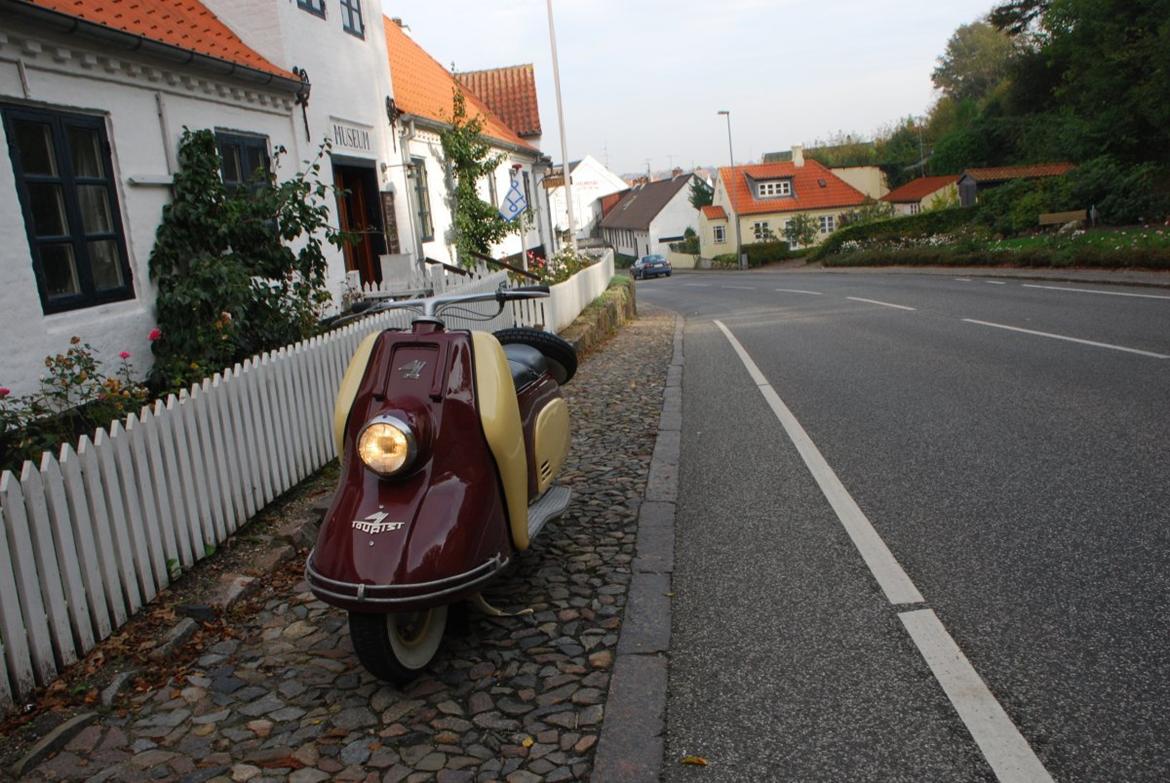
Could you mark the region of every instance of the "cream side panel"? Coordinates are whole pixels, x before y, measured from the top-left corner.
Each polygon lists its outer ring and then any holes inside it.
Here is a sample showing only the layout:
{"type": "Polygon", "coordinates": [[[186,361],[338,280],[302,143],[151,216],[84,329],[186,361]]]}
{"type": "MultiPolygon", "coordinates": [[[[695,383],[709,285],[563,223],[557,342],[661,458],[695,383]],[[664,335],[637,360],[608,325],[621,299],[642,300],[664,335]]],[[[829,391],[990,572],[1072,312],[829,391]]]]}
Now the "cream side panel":
{"type": "Polygon", "coordinates": [[[477,402],[485,435],[500,472],[513,540],[517,549],[521,551],[528,549],[527,466],[522,423],[515,391],[506,356],[498,340],[487,332],[472,332],[475,367],[475,381],[477,402]]]}
{"type": "Polygon", "coordinates": [[[341,457],[344,445],[344,432],[349,413],[357,394],[358,387],[364,375],[375,344],[382,332],[376,332],[365,337],[357,348],[348,365],[340,385],[334,408],[333,427],[334,443],[337,455],[341,457]]]}

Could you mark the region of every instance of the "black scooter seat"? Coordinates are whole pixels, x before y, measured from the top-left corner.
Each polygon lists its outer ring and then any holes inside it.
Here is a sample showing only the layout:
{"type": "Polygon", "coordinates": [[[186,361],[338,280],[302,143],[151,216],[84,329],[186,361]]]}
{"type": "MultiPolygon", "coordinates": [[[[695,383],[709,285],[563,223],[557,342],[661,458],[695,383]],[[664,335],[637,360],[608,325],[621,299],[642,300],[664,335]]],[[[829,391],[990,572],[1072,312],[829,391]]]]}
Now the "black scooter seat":
{"type": "Polygon", "coordinates": [[[547,359],[539,350],[527,345],[516,343],[503,344],[503,348],[508,360],[515,388],[519,390],[525,386],[536,381],[549,370],[547,359]]]}

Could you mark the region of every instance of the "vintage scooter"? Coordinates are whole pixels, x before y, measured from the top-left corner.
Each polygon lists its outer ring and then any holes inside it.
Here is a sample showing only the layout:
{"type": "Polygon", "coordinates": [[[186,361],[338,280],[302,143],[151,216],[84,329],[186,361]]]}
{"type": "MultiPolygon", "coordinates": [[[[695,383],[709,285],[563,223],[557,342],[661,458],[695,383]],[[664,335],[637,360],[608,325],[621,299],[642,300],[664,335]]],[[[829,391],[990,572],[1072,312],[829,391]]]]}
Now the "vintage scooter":
{"type": "MultiPolygon", "coordinates": [[[[334,436],[341,463],[340,483],[304,569],[310,589],[320,600],[347,611],[352,642],[359,660],[373,675],[401,686],[428,666],[440,647],[450,604],[467,599],[489,609],[479,593],[570,503],[570,490],[554,483],[569,450],[569,411],[559,389],[576,373],[575,349],[557,336],[534,329],[508,329],[494,333],[446,330],[443,311],[478,302],[506,302],[548,296],[547,286],[502,288],[492,293],[443,296],[427,300],[409,331],[388,330],[368,336],[358,347],[344,375],[334,409],[334,436]]],[[[362,316],[392,308],[418,308],[420,303],[387,302],[368,308],[362,316]]]]}

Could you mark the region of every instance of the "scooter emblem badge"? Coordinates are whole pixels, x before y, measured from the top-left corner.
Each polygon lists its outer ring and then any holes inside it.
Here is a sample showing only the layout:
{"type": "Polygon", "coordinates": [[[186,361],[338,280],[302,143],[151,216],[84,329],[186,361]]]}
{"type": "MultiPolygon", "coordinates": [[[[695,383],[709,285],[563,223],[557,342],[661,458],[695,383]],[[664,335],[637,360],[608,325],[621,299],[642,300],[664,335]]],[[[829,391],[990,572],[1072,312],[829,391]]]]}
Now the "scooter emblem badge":
{"type": "Polygon", "coordinates": [[[421,374],[427,363],[421,360],[416,360],[398,368],[398,371],[403,379],[414,380],[420,379],[421,374]]]}
{"type": "Polygon", "coordinates": [[[390,522],[384,521],[389,515],[383,512],[376,512],[361,520],[354,520],[352,523],[353,528],[359,531],[372,535],[389,532],[394,532],[400,530],[405,526],[405,522],[390,522]]]}

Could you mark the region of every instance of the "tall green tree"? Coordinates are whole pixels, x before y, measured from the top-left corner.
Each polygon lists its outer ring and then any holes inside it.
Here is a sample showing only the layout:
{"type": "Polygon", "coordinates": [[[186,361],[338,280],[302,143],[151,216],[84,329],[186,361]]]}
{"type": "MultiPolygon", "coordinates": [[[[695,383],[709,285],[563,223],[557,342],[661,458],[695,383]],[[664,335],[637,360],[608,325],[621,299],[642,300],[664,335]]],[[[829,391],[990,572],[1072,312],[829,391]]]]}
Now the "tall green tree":
{"type": "Polygon", "coordinates": [[[712,204],[714,191],[712,187],[706,183],[707,182],[697,175],[692,178],[689,200],[691,204],[696,210],[712,204]]]}
{"type": "Polygon", "coordinates": [[[1014,49],[1012,38],[986,21],[978,21],[958,28],[949,40],[944,54],[940,56],[932,77],[935,86],[947,96],[957,101],[981,100],[993,92],[1008,76],[1014,49]]]}

